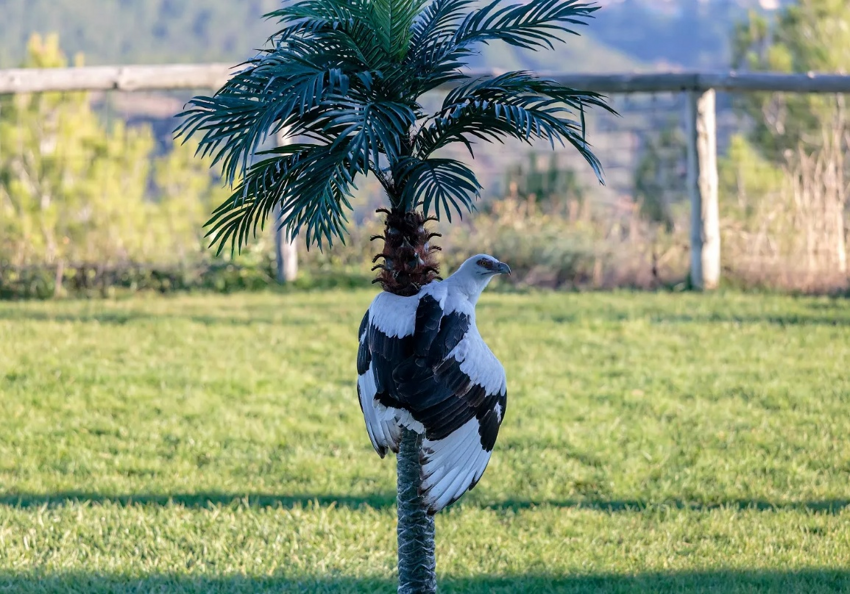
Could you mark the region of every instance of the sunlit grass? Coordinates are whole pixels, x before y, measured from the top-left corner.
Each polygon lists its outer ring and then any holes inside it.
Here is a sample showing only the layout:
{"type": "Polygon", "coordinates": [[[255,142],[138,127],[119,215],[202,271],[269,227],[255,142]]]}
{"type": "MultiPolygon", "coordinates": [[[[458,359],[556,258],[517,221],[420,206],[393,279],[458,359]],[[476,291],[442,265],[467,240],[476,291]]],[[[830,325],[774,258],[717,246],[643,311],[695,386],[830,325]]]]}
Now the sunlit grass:
{"type": "MultiPolygon", "coordinates": [[[[372,295],[366,292],[320,292],[282,295],[200,296],[83,302],[0,304],[0,592],[392,592],[395,557],[394,462],[376,457],[366,436],[353,383],[357,325],[372,295]]],[[[624,592],[697,591],[841,592],[850,587],[850,304],[843,301],[773,296],[545,293],[485,296],[479,306],[479,327],[509,373],[509,407],[492,463],[478,487],[438,519],[438,568],[443,592],[624,592]]]]}

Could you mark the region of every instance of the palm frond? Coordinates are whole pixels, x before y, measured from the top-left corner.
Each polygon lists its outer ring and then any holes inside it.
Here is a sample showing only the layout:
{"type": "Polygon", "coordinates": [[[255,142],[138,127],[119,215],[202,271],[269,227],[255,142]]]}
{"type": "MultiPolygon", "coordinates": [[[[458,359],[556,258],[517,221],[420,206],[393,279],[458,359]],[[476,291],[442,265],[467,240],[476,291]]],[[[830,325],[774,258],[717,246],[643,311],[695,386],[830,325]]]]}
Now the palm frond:
{"type": "Polygon", "coordinates": [[[408,51],[411,41],[413,24],[416,17],[422,9],[427,0],[371,0],[371,18],[379,40],[385,52],[397,60],[402,60],[408,51]]]}
{"type": "Polygon", "coordinates": [[[525,49],[554,49],[553,41],[564,42],[564,34],[577,34],[572,27],[585,25],[587,20],[599,7],[580,0],[531,0],[527,3],[504,6],[503,0],[494,0],[486,6],[469,14],[458,27],[454,37],[455,44],[464,46],[471,42],[486,42],[497,40],[525,49]]]}
{"type": "Polygon", "coordinates": [[[231,184],[247,170],[256,151],[270,135],[285,129],[292,135],[316,130],[314,123],[325,112],[334,110],[340,98],[369,95],[370,73],[358,69],[362,65],[341,58],[322,54],[302,57],[285,52],[277,52],[251,62],[247,69],[233,78],[215,95],[196,97],[189,102],[188,109],[178,116],[183,118],[176,134],[184,139],[200,133],[199,152],[205,156],[212,156],[215,165],[221,162],[224,179],[231,184]]]}
{"type": "Polygon", "coordinates": [[[451,223],[453,208],[462,218],[463,210],[474,210],[474,200],[480,195],[481,186],[472,170],[458,160],[433,158],[425,160],[409,157],[398,162],[392,174],[399,185],[403,206],[409,210],[422,209],[426,217],[433,209],[438,219],[444,214],[451,223]]]}
{"type": "Polygon", "coordinates": [[[294,236],[305,228],[308,243],[315,243],[321,247],[323,237],[331,245],[335,237],[343,238],[344,209],[351,209],[347,199],[357,175],[379,170],[382,157],[395,158],[401,150],[399,140],[416,119],[408,107],[390,102],[369,102],[362,105],[351,100],[334,102],[332,109],[311,120],[302,119],[298,130],[332,141],[325,144],[299,144],[296,151],[286,146],[270,151],[260,152],[260,156],[273,155],[246,169],[230,200],[223,204],[208,225],[216,235],[219,252],[227,241],[231,240],[236,250],[249,239],[248,228],[256,229],[259,219],[268,215],[279,203],[284,213],[282,222],[294,236]]]}
{"type": "Polygon", "coordinates": [[[277,148],[270,152],[270,157],[254,164],[232,193],[231,197],[215,209],[211,217],[205,226],[210,227],[206,237],[211,238],[211,246],[216,246],[219,254],[228,243],[232,246],[233,252],[239,250],[252,235],[256,236],[258,227],[263,230],[268,215],[283,198],[286,186],[281,181],[286,179],[297,167],[301,157],[311,149],[311,145],[299,144],[292,144],[277,148]]]}
{"type": "Polygon", "coordinates": [[[261,153],[265,158],[251,166],[235,189],[231,197],[217,208],[206,225],[209,229],[208,236],[219,254],[227,244],[236,252],[264,227],[265,221],[277,205],[281,207],[280,225],[286,227],[295,236],[304,230],[308,244],[316,244],[321,248],[325,240],[331,247],[335,237],[344,241],[344,225],[347,220],[345,212],[351,208],[349,198],[356,187],[354,181],[356,175],[365,172],[356,164],[364,162],[363,149],[349,142],[329,145],[292,144],[261,153]]]}
{"type": "Polygon", "coordinates": [[[198,153],[211,158],[233,189],[232,196],[215,210],[208,224],[213,245],[239,249],[259,230],[275,207],[282,209],[280,222],[293,236],[303,232],[308,243],[321,246],[343,238],[350,198],[358,175],[373,173],[383,185],[394,208],[422,209],[442,217],[472,209],[481,187],[471,169],[456,160],[437,158],[433,154],[450,143],[461,142],[472,152],[476,140],[503,141],[509,138],[572,145],[589,162],[601,179],[601,166],[585,139],[585,110],[592,107],[608,109],[601,95],[566,88],[523,71],[473,81],[462,70],[477,45],[498,40],[527,50],[550,48],[585,22],[597,8],[579,0],[492,0],[478,9],[476,0],[286,0],[281,8],[266,15],[280,24],[268,48],[246,63],[215,95],[192,98],[183,114],[177,136],[199,136],[198,153]],[[420,95],[448,83],[458,84],[432,117],[422,112],[420,95]],[[300,139],[300,143],[265,152],[259,151],[271,134],[300,139]]]}
{"type": "Polygon", "coordinates": [[[385,68],[392,63],[391,57],[382,44],[376,44],[375,39],[380,33],[372,19],[372,2],[368,0],[303,0],[296,3],[291,3],[278,10],[269,13],[265,16],[270,19],[276,19],[282,28],[269,39],[279,47],[287,47],[297,43],[309,45],[300,47],[300,52],[305,55],[317,51],[328,51],[326,44],[330,41],[338,45],[342,45],[357,54],[362,64],[373,71],[385,68]]]}
{"type": "Polygon", "coordinates": [[[475,4],[475,0],[434,0],[419,14],[412,26],[411,45],[413,49],[418,49],[423,46],[430,45],[451,39],[455,36],[457,26],[463,19],[468,9],[475,4]]]}
{"type": "Polygon", "coordinates": [[[406,62],[417,75],[411,92],[417,95],[427,92],[449,83],[466,79],[460,70],[465,64],[463,58],[472,52],[455,43],[455,35],[458,25],[462,20],[470,6],[474,4],[474,0],[435,0],[421,12],[412,29],[411,50],[407,56],[406,62]]]}
{"type": "Polygon", "coordinates": [[[416,120],[416,115],[409,106],[389,101],[378,101],[358,102],[350,99],[336,101],[332,109],[312,123],[311,128],[335,139],[332,144],[348,143],[353,147],[353,151],[366,156],[366,160],[357,166],[363,170],[380,168],[381,155],[392,161],[400,157],[406,133],[416,120]]]}
{"type": "Polygon", "coordinates": [[[414,32],[415,46],[411,53],[413,60],[412,64],[419,76],[417,91],[426,92],[448,83],[464,79],[460,71],[478,43],[501,41],[525,49],[554,49],[554,42],[563,42],[565,34],[576,34],[575,26],[584,25],[598,8],[580,0],[534,0],[521,4],[507,4],[502,0],[493,0],[488,4],[463,16],[466,9],[472,3],[465,0],[435,0],[422,14],[414,32]]]}
{"type": "Polygon", "coordinates": [[[458,87],[447,95],[440,110],[419,130],[414,140],[415,154],[420,158],[426,158],[439,149],[455,142],[462,142],[472,154],[475,139],[501,142],[510,137],[529,143],[535,140],[546,140],[551,145],[569,143],[584,157],[594,170],[600,182],[603,182],[602,167],[585,138],[584,110],[589,107],[600,107],[612,112],[600,94],[569,89],[552,81],[540,79],[528,72],[517,71],[490,78],[483,78],[458,87]]]}
{"type": "MultiPolygon", "coordinates": [[[[249,229],[256,230],[259,219],[268,215],[279,203],[284,213],[282,222],[294,235],[305,229],[308,243],[314,242],[321,247],[323,237],[331,245],[335,237],[342,238],[346,209],[350,209],[347,198],[357,175],[370,171],[379,172],[382,159],[395,160],[401,154],[403,140],[417,117],[408,106],[390,101],[364,101],[336,98],[332,101],[322,101],[302,114],[294,113],[279,126],[291,125],[289,131],[314,139],[316,144],[300,144],[257,153],[263,160],[244,169],[233,195],[207,224],[215,234],[219,252],[227,241],[232,241],[235,250],[249,239],[249,229]]],[[[222,148],[222,154],[233,155],[222,148]]]]}

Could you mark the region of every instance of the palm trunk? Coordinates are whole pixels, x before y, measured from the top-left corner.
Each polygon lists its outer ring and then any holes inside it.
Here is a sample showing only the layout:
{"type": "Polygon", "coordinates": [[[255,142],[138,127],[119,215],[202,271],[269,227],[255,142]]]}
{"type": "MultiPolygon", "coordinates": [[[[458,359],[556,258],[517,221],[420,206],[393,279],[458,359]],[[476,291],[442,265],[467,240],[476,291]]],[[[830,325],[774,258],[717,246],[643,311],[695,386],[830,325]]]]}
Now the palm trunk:
{"type": "Polygon", "coordinates": [[[420,463],[419,454],[422,440],[422,436],[411,430],[403,429],[399,452],[397,457],[398,475],[397,499],[398,505],[398,554],[399,594],[429,594],[437,592],[435,548],[435,524],[433,516],[428,515],[419,492],[420,480],[420,463]]]}
{"type": "Polygon", "coordinates": [[[373,282],[380,283],[384,291],[403,296],[412,296],[417,294],[421,288],[439,277],[438,265],[435,254],[440,248],[429,244],[432,237],[439,237],[439,233],[429,233],[426,227],[428,220],[421,213],[382,209],[378,211],[386,213],[385,234],[372,238],[384,240],[384,250],[375,256],[373,262],[383,259],[372,270],[379,270],[378,276],[373,282]]]}
{"type": "MultiPolygon", "coordinates": [[[[398,553],[399,594],[431,594],[436,592],[435,527],[434,518],[427,513],[419,492],[421,484],[420,471],[420,452],[422,436],[408,429],[403,429],[397,461],[398,553]]],[[[430,245],[430,240],[438,234],[428,232],[423,214],[394,209],[387,211],[384,235],[376,237],[384,241],[383,251],[374,257],[374,261],[383,260],[374,267],[380,272],[374,282],[380,283],[384,291],[403,296],[416,295],[422,287],[440,277],[435,254],[440,248],[430,245]]]]}

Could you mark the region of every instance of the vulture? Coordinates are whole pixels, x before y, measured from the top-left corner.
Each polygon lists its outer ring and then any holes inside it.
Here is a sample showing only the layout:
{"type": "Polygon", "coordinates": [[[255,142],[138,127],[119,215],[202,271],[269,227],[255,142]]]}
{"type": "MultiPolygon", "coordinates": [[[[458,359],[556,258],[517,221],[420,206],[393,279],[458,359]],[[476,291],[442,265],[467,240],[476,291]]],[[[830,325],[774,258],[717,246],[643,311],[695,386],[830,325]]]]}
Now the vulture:
{"type": "Polygon", "coordinates": [[[509,266],[490,256],[482,254],[469,259],[453,274],[444,280],[428,283],[414,296],[400,296],[385,291],[375,297],[360,325],[357,363],[359,400],[370,441],[382,459],[389,450],[398,453],[402,426],[423,435],[420,453],[421,480],[420,493],[429,514],[434,514],[454,502],[478,483],[489,461],[506,408],[506,376],[502,365],[485,343],[476,327],[475,308],[479,296],[494,276],[511,273],[509,266]]]}

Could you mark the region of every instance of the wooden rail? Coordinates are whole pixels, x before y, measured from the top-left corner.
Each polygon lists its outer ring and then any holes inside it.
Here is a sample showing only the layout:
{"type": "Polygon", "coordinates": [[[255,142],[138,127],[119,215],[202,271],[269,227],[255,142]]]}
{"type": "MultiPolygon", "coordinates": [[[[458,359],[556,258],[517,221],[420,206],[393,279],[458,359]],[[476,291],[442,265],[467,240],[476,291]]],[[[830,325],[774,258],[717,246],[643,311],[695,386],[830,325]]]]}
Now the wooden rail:
{"type": "MultiPolygon", "coordinates": [[[[118,90],[123,91],[139,91],[218,88],[233,74],[233,67],[228,64],[180,64],[175,65],[101,66],[72,68],[0,70],[0,94],[21,93],[118,90]]],[[[850,93],[850,76],[812,73],[803,74],[714,72],[684,72],[680,73],[649,73],[593,75],[548,73],[539,73],[567,86],[605,93],[653,93],[714,90],[732,92],[751,92],[755,91],[809,93],[850,93]]],[[[498,74],[498,71],[474,71],[474,75],[498,74]]]]}
{"type": "Polygon", "coordinates": [[[667,73],[588,75],[564,75],[554,74],[548,76],[558,82],[567,86],[604,93],[628,94],[633,93],[653,93],[712,90],[730,92],[757,92],[822,93],[850,93],[850,76],[825,74],[739,73],[733,71],[712,73],[667,73]]]}
{"type": "MultiPolygon", "coordinates": [[[[768,92],[850,94],[850,76],[812,73],[802,74],[715,72],[676,72],[668,73],[615,74],[591,75],[554,73],[539,73],[568,87],[610,94],[655,93],[687,93],[688,129],[688,190],[691,202],[691,280],[694,287],[708,289],[718,286],[720,279],[720,242],[716,142],[715,91],[736,92],[768,92]]],[[[0,94],[87,91],[133,91],[218,89],[235,71],[227,64],[186,64],[154,66],[111,66],[47,69],[22,69],[0,70],[0,94]]],[[[279,281],[293,280],[297,271],[295,245],[278,230],[275,234],[279,281]]],[[[498,71],[477,71],[470,74],[482,76],[498,74],[498,71]]]]}
{"type": "Polygon", "coordinates": [[[0,70],[0,94],[54,92],[91,91],[138,91],[192,89],[214,89],[220,87],[232,74],[232,65],[223,64],[183,65],[123,66],[102,66],[71,68],[0,70]]]}

